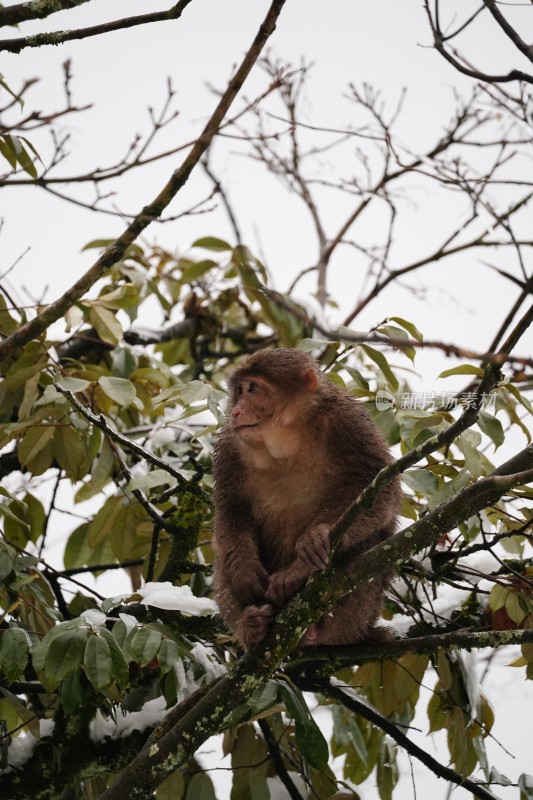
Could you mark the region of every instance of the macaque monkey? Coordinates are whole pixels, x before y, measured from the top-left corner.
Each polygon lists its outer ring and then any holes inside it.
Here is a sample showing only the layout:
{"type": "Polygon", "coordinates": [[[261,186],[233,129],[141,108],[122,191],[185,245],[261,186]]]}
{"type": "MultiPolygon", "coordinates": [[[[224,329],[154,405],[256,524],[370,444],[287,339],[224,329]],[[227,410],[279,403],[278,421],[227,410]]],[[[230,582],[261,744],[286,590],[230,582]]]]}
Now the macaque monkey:
{"type": "MultiPolygon", "coordinates": [[[[264,639],[277,611],[302,587],[310,575],[326,567],[330,559],[330,527],[391,457],[386,443],[360,403],[319,371],[309,356],[295,349],[262,350],[248,357],[230,376],[230,416],[218,439],[214,456],[215,496],[215,590],[222,617],[246,650],[264,639]]],[[[389,572],[341,599],[333,611],[308,628],[301,645],[345,644],[383,637],[375,624],[381,610],[383,593],[391,577],[389,572]]],[[[380,492],[371,510],[360,515],[338,545],[334,558],[334,565],[348,574],[358,555],[394,534],[400,498],[399,480],[395,479],[380,492]]]]}

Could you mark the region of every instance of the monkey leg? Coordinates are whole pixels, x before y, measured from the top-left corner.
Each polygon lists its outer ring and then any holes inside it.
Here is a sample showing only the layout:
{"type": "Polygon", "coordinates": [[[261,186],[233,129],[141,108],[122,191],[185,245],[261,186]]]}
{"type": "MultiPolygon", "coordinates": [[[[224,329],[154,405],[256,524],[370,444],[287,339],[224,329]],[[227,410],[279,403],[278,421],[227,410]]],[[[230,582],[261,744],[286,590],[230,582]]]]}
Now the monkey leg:
{"type": "Polygon", "coordinates": [[[381,612],[383,592],[389,581],[388,577],[381,576],[341,599],[334,609],[309,627],[300,644],[304,646],[354,644],[362,641],[383,640],[387,638],[385,628],[376,627],[376,622],[381,612]]]}
{"type": "Polygon", "coordinates": [[[235,625],[235,635],[243,646],[247,650],[264,639],[272,622],[274,615],[274,609],[272,605],[268,604],[264,604],[260,606],[250,606],[246,607],[235,625]]]}
{"type": "Polygon", "coordinates": [[[329,562],[330,538],[329,539],[330,526],[323,524],[319,524],[302,536],[296,543],[295,547],[297,555],[308,571],[308,576],[317,571],[326,568],[329,562]]]}
{"type": "Polygon", "coordinates": [[[297,542],[295,548],[297,554],[295,560],[285,569],[275,573],[270,578],[268,589],[265,595],[266,600],[273,603],[279,608],[286,604],[291,597],[302,588],[308,577],[318,571],[327,567],[329,560],[329,527],[325,524],[319,524],[301,537],[297,542]]]}

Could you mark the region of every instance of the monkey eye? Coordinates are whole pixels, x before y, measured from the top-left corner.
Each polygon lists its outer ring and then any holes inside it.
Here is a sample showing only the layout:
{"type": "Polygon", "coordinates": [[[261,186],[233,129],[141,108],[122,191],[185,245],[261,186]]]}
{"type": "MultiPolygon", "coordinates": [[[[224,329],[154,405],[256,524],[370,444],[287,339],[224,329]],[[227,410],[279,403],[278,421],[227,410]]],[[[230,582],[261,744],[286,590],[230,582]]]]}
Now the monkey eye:
{"type": "Polygon", "coordinates": [[[251,393],[255,391],[258,387],[258,384],[254,381],[250,381],[248,385],[248,392],[251,393]]]}
{"type": "Polygon", "coordinates": [[[238,384],[236,388],[236,394],[238,397],[242,396],[243,392],[243,388],[242,385],[238,384]]]}

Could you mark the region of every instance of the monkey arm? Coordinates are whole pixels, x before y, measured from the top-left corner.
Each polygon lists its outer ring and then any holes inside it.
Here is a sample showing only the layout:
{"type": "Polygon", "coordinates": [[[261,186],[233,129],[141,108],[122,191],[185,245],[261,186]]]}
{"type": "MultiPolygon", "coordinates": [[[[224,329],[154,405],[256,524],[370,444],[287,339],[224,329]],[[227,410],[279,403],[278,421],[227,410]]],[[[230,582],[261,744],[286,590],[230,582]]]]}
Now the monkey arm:
{"type": "Polygon", "coordinates": [[[256,538],[253,534],[253,523],[248,520],[248,526],[242,514],[235,512],[229,518],[221,520],[217,510],[217,550],[214,569],[214,582],[216,595],[221,614],[224,620],[244,648],[248,649],[262,640],[270,627],[274,614],[274,607],[265,601],[265,593],[268,586],[270,576],[261,562],[256,538]]]}
{"type": "Polygon", "coordinates": [[[283,606],[304,584],[309,576],[315,572],[328,566],[330,545],[329,534],[330,527],[324,523],[317,525],[300,537],[295,546],[296,556],[288,567],[275,573],[271,576],[265,598],[279,607],[283,606]]]}
{"type": "MultiPolygon", "coordinates": [[[[295,547],[295,558],[287,567],[271,575],[265,599],[279,607],[283,606],[295,593],[299,591],[312,574],[327,567],[330,559],[330,528],[360,490],[355,491],[352,485],[339,488],[328,504],[328,508],[321,511],[317,518],[317,524],[303,534],[297,541],[295,547]]],[[[384,490],[383,496],[369,512],[363,512],[348,530],[336,548],[335,559],[341,569],[350,571],[351,566],[359,554],[392,535],[396,527],[396,516],[401,494],[397,480],[384,490]]]]}

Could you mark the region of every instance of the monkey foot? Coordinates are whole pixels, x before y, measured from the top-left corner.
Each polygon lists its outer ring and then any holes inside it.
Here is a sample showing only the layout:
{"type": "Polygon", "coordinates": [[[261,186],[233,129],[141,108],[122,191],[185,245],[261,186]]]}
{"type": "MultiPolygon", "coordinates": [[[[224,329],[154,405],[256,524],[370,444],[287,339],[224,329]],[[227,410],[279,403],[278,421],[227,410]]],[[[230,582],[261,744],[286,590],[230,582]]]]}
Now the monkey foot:
{"type": "Polygon", "coordinates": [[[274,615],[274,607],[268,603],[261,606],[248,606],[244,611],[236,625],[235,632],[237,637],[245,649],[249,649],[264,639],[272,622],[274,615]]]}

